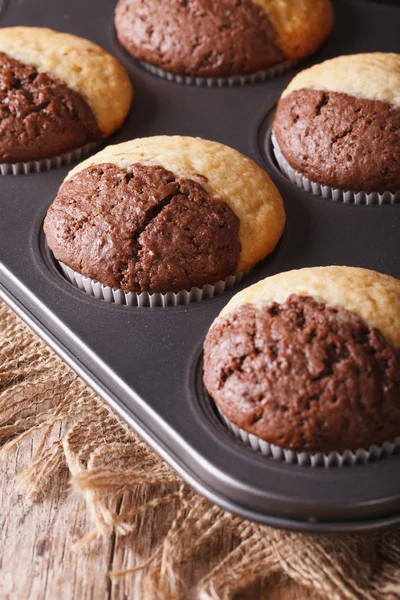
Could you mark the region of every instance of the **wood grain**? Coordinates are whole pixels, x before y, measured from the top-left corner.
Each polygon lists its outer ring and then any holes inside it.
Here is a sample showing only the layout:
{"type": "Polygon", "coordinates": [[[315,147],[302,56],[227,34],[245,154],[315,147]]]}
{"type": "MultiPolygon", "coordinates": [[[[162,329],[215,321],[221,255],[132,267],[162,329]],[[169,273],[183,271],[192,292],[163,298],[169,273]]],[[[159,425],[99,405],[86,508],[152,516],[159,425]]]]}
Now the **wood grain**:
{"type": "MultiPolygon", "coordinates": [[[[91,531],[92,524],[83,502],[77,494],[68,489],[66,471],[57,475],[48,498],[29,506],[16,489],[17,473],[21,472],[34,451],[38,441],[34,439],[24,442],[8,460],[0,463],[0,599],[5,600],[145,600],[141,587],[143,575],[141,571],[123,578],[111,579],[106,574],[111,570],[119,570],[136,566],[149,556],[171,523],[173,507],[165,506],[157,512],[156,517],[151,513],[138,517],[135,531],[129,536],[112,536],[95,543],[87,550],[76,552],[72,547],[82,536],[91,531]]],[[[234,600],[317,600],[317,596],[289,582],[276,579],[260,582],[253,588],[238,595],[234,600]]],[[[204,573],[215,556],[209,555],[188,565],[185,574],[188,586],[188,598],[196,598],[194,583],[204,573]]],[[[124,498],[125,508],[136,506],[156,493],[142,488],[124,498]]],[[[219,540],[222,550],[231,544],[231,540],[227,538],[219,540]]],[[[55,439],[61,435],[59,430],[55,435],[55,439]]]]}

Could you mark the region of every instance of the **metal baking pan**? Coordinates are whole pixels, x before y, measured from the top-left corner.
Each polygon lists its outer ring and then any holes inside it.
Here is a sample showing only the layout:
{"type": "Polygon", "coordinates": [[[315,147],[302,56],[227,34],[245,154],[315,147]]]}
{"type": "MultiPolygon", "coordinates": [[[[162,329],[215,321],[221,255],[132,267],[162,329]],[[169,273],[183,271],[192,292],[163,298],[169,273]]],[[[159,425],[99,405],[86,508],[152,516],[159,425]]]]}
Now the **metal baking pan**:
{"type": "MultiPolygon", "coordinates": [[[[0,177],[0,296],[151,446],[195,489],[213,502],[245,518],[278,527],[306,531],[358,531],[388,527],[400,522],[400,455],[365,466],[326,469],[284,464],[264,457],[240,445],[222,425],[202,387],[202,344],[209,326],[234,292],[200,303],[173,308],[141,308],[113,305],[91,298],[70,285],[58,271],[46,247],[42,229],[44,215],[68,170],[68,166],[43,173],[0,177]]],[[[113,0],[69,0],[68,4],[46,0],[9,0],[0,14],[0,26],[23,25],[46,26],[84,36],[103,46],[123,62],[134,82],[135,98],[128,121],[110,143],[157,134],[182,134],[220,141],[245,153],[268,171],[283,195],[288,218],[285,233],[276,251],[251,274],[235,291],[269,275],[292,268],[336,264],[362,266],[400,277],[400,205],[354,206],[330,202],[298,190],[277,171],[270,154],[269,121],[275,103],[295,71],[268,82],[242,87],[212,89],[170,83],[145,72],[116,42],[113,25],[113,0]]],[[[299,68],[339,54],[376,50],[400,52],[399,35],[400,7],[366,0],[337,0],[335,31],[322,50],[299,68]]]]}

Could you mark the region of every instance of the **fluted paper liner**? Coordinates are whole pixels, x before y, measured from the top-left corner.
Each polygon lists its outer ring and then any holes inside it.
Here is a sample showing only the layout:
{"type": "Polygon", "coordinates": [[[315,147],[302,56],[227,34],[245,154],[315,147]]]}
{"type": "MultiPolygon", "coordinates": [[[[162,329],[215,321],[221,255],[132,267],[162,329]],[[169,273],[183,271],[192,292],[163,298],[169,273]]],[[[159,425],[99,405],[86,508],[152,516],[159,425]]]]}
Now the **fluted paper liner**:
{"type": "Polygon", "coordinates": [[[79,161],[95,149],[99,145],[96,143],[89,143],[75,150],[50,158],[14,163],[0,163],[0,175],[16,175],[34,173],[46,171],[79,161]]]}
{"type": "Polygon", "coordinates": [[[362,448],[355,450],[346,450],[343,452],[337,452],[333,451],[327,454],[320,452],[315,453],[307,452],[297,452],[289,449],[285,449],[261,439],[257,436],[246,431],[233,424],[222,412],[217,406],[217,408],[222,420],[230,432],[239,440],[256,451],[275,460],[297,465],[313,467],[339,467],[360,465],[392,456],[400,447],[400,437],[397,437],[394,441],[386,442],[381,445],[372,445],[366,449],[362,448]]]}
{"type": "Polygon", "coordinates": [[[297,59],[281,63],[264,70],[258,71],[254,73],[245,75],[238,75],[230,77],[201,77],[185,75],[180,75],[164,70],[149,63],[141,61],[141,65],[149,72],[163,79],[181,84],[189,85],[193,85],[205,87],[228,87],[245,85],[265,81],[280,75],[288,70],[298,63],[297,59]]]}
{"type": "Polygon", "coordinates": [[[292,167],[283,155],[273,132],[271,138],[273,149],[273,153],[281,171],[292,183],[303,190],[322,197],[329,200],[338,201],[351,204],[363,204],[370,205],[377,204],[381,205],[386,204],[393,204],[400,201],[400,190],[395,193],[387,191],[381,194],[377,192],[354,191],[335,188],[309,180],[306,176],[292,167]]]}
{"type": "Polygon", "coordinates": [[[224,280],[219,281],[214,284],[207,284],[201,288],[193,287],[189,291],[185,290],[177,292],[157,293],[141,292],[143,293],[129,292],[107,286],[93,279],[83,276],[61,262],[59,264],[65,277],[75,286],[89,295],[110,303],[142,307],[160,307],[184,305],[212,298],[232,289],[237,284],[255,267],[250,267],[241,273],[229,276],[224,280]]]}

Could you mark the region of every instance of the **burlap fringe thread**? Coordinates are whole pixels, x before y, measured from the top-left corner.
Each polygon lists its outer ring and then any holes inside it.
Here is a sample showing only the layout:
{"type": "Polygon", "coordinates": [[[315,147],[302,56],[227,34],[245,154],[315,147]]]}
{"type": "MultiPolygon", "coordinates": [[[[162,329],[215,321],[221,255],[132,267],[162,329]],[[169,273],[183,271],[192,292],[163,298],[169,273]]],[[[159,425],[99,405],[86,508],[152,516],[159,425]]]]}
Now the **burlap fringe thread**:
{"type": "MultiPolygon", "coordinates": [[[[83,496],[96,528],[77,543],[77,551],[102,535],[114,533],[119,536],[135,533],[141,516],[168,504],[174,508],[174,516],[167,532],[152,557],[142,557],[146,573],[143,584],[143,597],[147,600],[174,599],[194,597],[203,600],[228,600],[261,578],[273,579],[280,573],[330,600],[391,600],[400,598],[400,532],[362,536],[312,536],[278,531],[241,520],[212,505],[189,489],[102,401],[2,304],[0,304],[0,431],[1,457],[6,457],[27,437],[36,432],[41,434],[41,444],[27,469],[22,473],[19,485],[28,500],[39,501],[45,496],[59,471],[66,467],[70,472],[73,488],[83,496]],[[210,570],[188,589],[187,565],[201,557],[202,552],[210,553],[210,549],[220,536],[232,538],[231,548],[222,555],[214,549],[215,559],[210,570]],[[122,509],[124,496],[139,486],[157,486],[158,494],[154,499],[127,512],[122,509]],[[63,433],[59,441],[54,442],[54,428],[61,426],[63,433]]],[[[127,576],[132,570],[109,574],[113,577],[127,576]]],[[[140,523],[142,529],[151,518],[140,523]]]]}

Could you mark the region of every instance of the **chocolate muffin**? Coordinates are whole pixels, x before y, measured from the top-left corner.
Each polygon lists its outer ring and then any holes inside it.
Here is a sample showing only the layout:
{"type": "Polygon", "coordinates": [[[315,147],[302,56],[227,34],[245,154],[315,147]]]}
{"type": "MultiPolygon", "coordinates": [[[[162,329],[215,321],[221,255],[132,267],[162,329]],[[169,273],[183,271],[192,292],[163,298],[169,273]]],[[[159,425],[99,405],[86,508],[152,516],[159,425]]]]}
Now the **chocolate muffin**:
{"type": "Polygon", "coordinates": [[[273,124],[273,130],[279,150],[289,165],[298,173],[315,182],[343,190],[384,193],[389,192],[394,194],[400,190],[400,54],[373,53],[338,57],[304,70],[295,77],[284,92],[279,102],[273,124]]]}
{"type": "Polygon", "coordinates": [[[301,453],[323,453],[352,451],[393,441],[400,433],[400,281],[372,271],[347,267],[320,267],[303,269],[278,274],[240,292],[231,300],[210,328],[204,346],[204,384],[222,413],[231,423],[262,440],[279,447],[301,453]]]}
{"type": "Polygon", "coordinates": [[[134,58],[173,74],[205,78],[221,78],[253,74],[287,62],[303,58],[316,51],[330,33],[333,25],[333,12],[330,0],[281,0],[277,2],[269,0],[167,0],[119,0],[116,11],[115,25],[119,41],[134,58]]]}
{"type": "Polygon", "coordinates": [[[136,140],[109,147],[77,166],[67,177],[48,211],[44,224],[48,244],[56,259],[76,272],[111,288],[138,293],[146,292],[162,294],[204,286],[245,270],[272,252],[284,229],[285,215],[281,197],[267,174],[249,159],[232,149],[221,144],[196,138],[161,136],[136,140]]]}
{"type": "Polygon", "coordinates": [[[132,88],[125,70],[114,58],[92,42],[75,36],[43,28],[14,27],[0,29],[0,163],[16,163],[51,158],[100,140],[108,136],[122,124],[130,107],[132,96],[132,88]]]}

